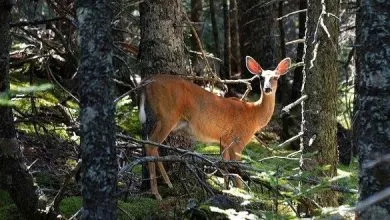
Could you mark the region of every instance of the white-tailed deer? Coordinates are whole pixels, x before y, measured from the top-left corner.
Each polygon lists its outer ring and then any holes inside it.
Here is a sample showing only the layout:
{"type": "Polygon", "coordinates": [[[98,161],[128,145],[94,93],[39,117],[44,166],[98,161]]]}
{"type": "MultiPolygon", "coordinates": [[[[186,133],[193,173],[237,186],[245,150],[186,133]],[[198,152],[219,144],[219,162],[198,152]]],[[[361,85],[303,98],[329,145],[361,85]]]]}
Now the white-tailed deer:
{"type": "MultiPolygon", "coordinates": [[[[224,160],[240,160],[243,149],[255,133],[267,125],[271,118],[274,111],[275,101],[275,95],[277,88],[277,81],[279,77],[287,72],[290,65],[290,58],[285,58],[280,62],[275,70],[263,70],[259,64],[252,58],[248,56],[246,58],[246,65],[249,71],[253,74],[259,75],[264,78],[264,84],[262,88],[262,96],[257,102],[248,102],[242,101],[236,98],[225,98],[217,96],[186,80],[177,76],[167,75],[156,75],[148,79],[141,94],[140,111],[140,119],[143,126],[144,134],[150,140],[161,144],[173,130],[185,128],[197,141],[209,143],[220,143],[221,152],[224,160]]],[[[157,188],[156,171],[155,165],[157,165],[166,184],[171,188],[172,185],[162,163],[163,162],[148,162],[148,167],[150,178],[151,191],[159,201],[161,198],[157,188]]],[[[159,156],[157,147],[146,145],[145,147],[147,156],[159,156]]],[[[239,179],[236,184],[241,185],[239,179]]]]}

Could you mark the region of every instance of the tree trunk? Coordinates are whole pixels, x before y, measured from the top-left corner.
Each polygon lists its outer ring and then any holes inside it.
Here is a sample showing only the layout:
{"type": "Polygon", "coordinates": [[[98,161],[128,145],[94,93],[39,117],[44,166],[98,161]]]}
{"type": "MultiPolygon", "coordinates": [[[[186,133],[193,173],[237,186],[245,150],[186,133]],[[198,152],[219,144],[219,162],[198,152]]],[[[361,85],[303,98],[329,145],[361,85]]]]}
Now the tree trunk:
{"type": "Polygon", "coordinates": [[[186,74],[185,67],[183,27],[183,14],[180,0],[155,0],[157,1],[146,0],[140,4],[140,21],[141,35],[139,59],[141,66],[141,75],[144,76],[160,73],[171,74],[186,74]]]}
{"type": "MultiPolygon", "coordinates": [[[[38,200],[37,187],[34,183],[34,181],[25,164],[23,156],[16,137],[16,132],[13,117],[12,109],[5,105],[0,105],[0,185],[4,186],[8,191],[14,202],[20,211],[28,219],[33,219],[37,218],[38,204],[38,200]]],[[[10,29],[9,24],[11,18],[10,11],[13,6],[13,1],[3,0],[0,3],[0,99],[8,99],[7,94],[9,90],[8,74],[9,70],[9,50],[11,46],[11,39],[9,29],[10,29]]]]}
{"type": "MultiPolygon", "coordinates": [[[[355,109],[355,117],[353,126],[354,144],[358,147],[359,165],[360,172],[359,177],[360,201],[364,201],[375,194],[381,194],[382,190],[389,189],[390,185],[390,164],[389,160],[381,160],[386,156],[390,156],[390,103],[389,99],[390,89],[390,63],[388,56],[390,45],[390,35],[388,31],[390,30],[389,15],[390,1],[375,1],[361,0],[360,7],[357,17],[357,45],[359,45],[357,52],[357,66],[359,66],[355,88],[357,93],[355,109]],[[370,167],[367,164],[377,162],[376,165],[370,167]]],[[[359,219],[390,219],[390,199],[387,197],[362,210],[358,210],[357,214],[359,219]]]]}
{"type": "MultiPolygon", "coordinates": [[[[155,1],[147,0],[140,4],[140,23],[141,35],[139,59],[141,64],[141,72],[142,76],[146,76],[156,74],[179,74],[184,75],[188,74],[185,70],[185,61],[183,27],[183,12],[180,0],[161,0],[155,1]]],[[[194,143],[191,139],[180,133],[176,133],[168,136],[165,142],[171,146],[192,149],[194,143]]],[[[142,189],[149,189],[149,174],[145,165],[143,168],[143,178],[142,189]]],[[[160,149],[160,155],[163,156],[167,154],[164,150],[160,149]]],[[[168,164],[164,164],[165,168],[169,170],[168,164]]]]}
{"type": "Polygon", "coordinates": [[[112,56],[113,56],[111,23],[112,19],[112,10],[110,1],[98,1],[86,0],[84,1],[79,1],[77,7],[77,16],[79,23],[79,33],[81,52],[79,72],[80,70],[80,119],[81,123],[80,136],[80,144],[82,152],[82,182],[83,208],[82,219],[116,219],[116,194],[117,174],[116,159],[115,136],[115,125],[113,97],[113,85],[112,80],[114,73],[112,56]]]}
{"type": "Polygon", "coordinates": [[[230,79],[231,73],[231,65],[230,61],[231,55],[231,51],[230,24],[229,5],[229,0],[223,0],[223,4],[224,30],[224,57],[223,70],[222,77],[225,79],[230,79]]]}
{"type": "MultiPolygon", "coordinates": [[[[288,79],[287,77],[283,77],[278,80],[278,91],[276,98],[279,104],[280,102],[282,106],[287,106],[290,102],[290,100],[288,96],[289,94],[289,88],[288,79]]],[[[285,38],[284,23],[283,25],[284,20],[283,19],[278,22],[280,37],[280,53],[281,55],[280,60],[286,57],[286,53],[285,38]]],[[[288,132],[289,119],[287,117],[283,117],[282,120],[282,130],[280,134],[281,138],[283,141],[288,139],[291,137],[289,133],[288,132]]],[[[284,5],[283,7],[284,2],[280,1],[278,5],[278,17],[282,17],[284,15],[283,11],[284,5]]]]}
{"type": "MultiPolygon", "coordinates": [[[[339,24],[337,18],[320,13],[330,13],[336,16],[339,14],[339,0],[333,0],[326,1],[322,0],[308,0],[308,7],[306,25],[305,53],[304,58],[305,65],[303,78],[302,93],[308,96],[307,100],[302,103],[302,132],[304,133],[301,139],[301,147],[303,150],[301,161],[301,168],[304,172],[308,172],[313,176],[321,176],[330,178],[336,175],[336,167],[338,160],[338,156],[336,139],[337,123],[336,119],[337,107],[337,90],[338,68],[337,60],[338,50],[338,34],[339,24]],[[329,37],[322,27],[317,24],[320,16],[330,35],[329,37]],[[326,169],[321,169],[325,166],[330,166],[326,169]]],[[[315,199],[321,206],[337,206],[337,196],[335,192],[328,190],[315,195],[315,199]]]]}
{"type": "MultiPolygon", "coordinates": [[[[289,115],[283,116],[283,134],[282,139],[287,139],[293,136],[297,135],[297,130],[298,132],[300,128],[301,116],[301,110],[300,106],[295,106],[297,107],[293,108],[289,115]]],[[[295,101],[301,97],[301,93],[303,74],[302,75],[303,67],[296,67],[293,73],[293,82],[291,87],[291,91],[289,101],[290,103],[295,101]]],[[[299,30],[298,37],[300,39],[304,39],[305,33],[306,13],[299,13],[298,18],[298,32],[299,30]]],[[[303,58],[304,50],[304,43],[299,43],[297,47],[296,59],[296,63],[302,62],[303,58]]],[[[299,0],[299,10],[307,9],[307,0],[299,0]]],[[[295,141],[290,144],[291,149],[295,150],[299,150],[299,142],[295,141]]]]}
{"type": "Polygon", "coordinates": [[[210,14],[212,26],[212,30],[213,34],[215,51],[214,52],[216,57],[221,58],[220,52],[219,39],[218,28],[216,18],[215,4],[214,0],[209,0],[210,14]]]}
{"type": "MultiPolygon", "coordinates": [[[[238,1],[238,5],[240,20],[239,24],[240,26],[240,34],[241,54],[244,56],[250,56],[261,62],[263,69],[268,69],[275,68],[275,64],[280,60],[280,45],[278,23],[276,22],[277,14],[277,4],[268,0],[257,0],[255,1],[238,1]]],[[[246,69],[245,62],[242,62],[242,69],[246,69]]],[[[259,88],[257,85],[252,88],[259,88]]]]}
{"type": "Polygon", "coordinates": [[[231,30],[231,72],[232,76],[240,76],[242,71],[241,68],[241,59],[239,35],[238,13],[238,9],[237,0],[230,0],[230,5],[231,11],[230,9],[231,14],[230,18],[231,30]]]}
{"type": "MultiPolygon", "coordinates": [[[[191,38],[191,46],[192,50],[199,52],[201,51],[201,48],[198,42],[198,41],[197,37],[201,38],[201,27],[202,7],[202,0],[191,0],[191,21],[196,33],[192,33],[191,38]]],[[[201,65],[200,58],[198,54],[192,54],[191,57],[193,69],[196,75],[202,75],[203,71],[203,65],[201,65]]]]}

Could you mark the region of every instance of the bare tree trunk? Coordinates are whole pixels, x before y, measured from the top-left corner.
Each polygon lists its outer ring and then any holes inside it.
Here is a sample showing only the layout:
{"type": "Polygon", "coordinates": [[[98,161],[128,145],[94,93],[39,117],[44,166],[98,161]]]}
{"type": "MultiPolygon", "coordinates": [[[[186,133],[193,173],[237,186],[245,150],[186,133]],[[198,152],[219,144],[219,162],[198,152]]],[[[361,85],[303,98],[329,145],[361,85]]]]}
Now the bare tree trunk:
{"type": "MultiPolygon", "coordinates": [[[[305,172],[309,172],[312,177],[321,176],[332,177],[336,175],[336,166],[338,161],[337,142],[336,138],[337,124],[336,118],[337,110],[337,90],[338,68],[337,58],[338,52],[338,36],[339,24],[337,18],[330,16],[323,16],[322,13],[330,13],[334,15],[339,15],[339,0],[333,0],[326,1],[320,0],[309,0],[308,5],[305,42],[306,48],[304,58],[305,65],[304,70],[304,79],[302,87],[302,93],[308,96],[307,100],[302,103],[302,128],[303,135],[301,139],[301,148],[303,152],[301,160],[301,169],[305,172]],[[322,28],[318,29],[317,21],[320,16],[329,33],[330,37],[322,28]],[[320,169],[324,166],[329,166],[329,169],[320,169]]],[[[326,206],[335,206],[338,204],[337,199],[337,194],[333,191],[327,190],[316,194],[314,199],[321,205],[326,206]]]]}
{"type": "MultiPolygon", "coordinates": [[[[191,49],[198,52],[202,50],[198,42],[197,35],[200,39],[201,35],[201,26],[202,6],[202,0],[191,0],[191,19],[192,25],[193,25],[196,32],[196,36],[194,32],[191,37],[191,49]]],[[[200,62],[200,58],[198,54],[192,54],[191,56],[192,64],[194,71],[197,75],[201,75],[203,71],[201,70],[203,70],[202,66],[200,62]]]]}
{"type": "Polygon", "coordinates": [[[216,18],[215,4],[214,0],[209,0],[210,14],[211,18],[212,28],[213,33],[215,50],[214,52],[216,57],[221,58],[221,54],[220,52],[218,28],[216,18]]]}
{"type": "MultiPolygon", "coordinates": [[[[282,106],[287,106],[290,102],[288,95],[289,93],[288,78],[286,77],[282,77],[282,78],[278,80],[278,89],[277,98],[279,104],[280,102],[282,106]]],[[[280,39],[280,52],[281,56],[280,59],[282,59],[286,57],[285,35],[284,27],[283,23],[283,19],[278,22],[279,27],[280,39]]],[[[282,128],[283,128],[280,134],[282,140],[286,140],[291,137],[288,132],[288,121],[287,117],[283,117],[282,120],[282,128]]],[[[283,1],[280,1],[278,5],[278,17],[284,16],[283,15],[283,1]]]]}
{"type": "MultiPolygon", "coordinates": [[[[289,137],[295,136],[299,130],[301,119],[301,110],[300,106],[296,106],[290,113],[290,114],[283,119],[283,129],[284,139],[287,139],[289,137]]],[[[303,67],[296,67],[293,73],[293,81],[290,94],[289,101],[290,103],[295,101],[301,97],[301,92],[303,75],[302,70],[303,72],[303,67]]],[[[304,39],[305,33],[306,13],[300,13],[298,16],[298,23],[299,21],[298,28],[298,39],[304,39]]],[[[297,47],[296,62],[302,62],[302,58],[304,53],[304,43],[299,43],[297,47]]],[[[307,9],[307,0],[299,0],[299,10],[307,9]]],[[[299,148],[299,143],[300,142],[296,141],[290,144],[291,149],[298,150],[299,148]]]]}
{"type": "MultiPolygon", "coordinates": [[[[16,135],[15,125],[14,125],[12,109],[5,105],[0,105],[0,185],[4,186],[7,189],[16,205],[20,211],[24,215],[26,219],[32,219],[37,218],[38,204],[38,200],[37,187],[34,183],[33,178],[27,169],[16,135]]],[[[9,98],[5,96],[1,96],[2,94],[6,95],[9,91],[8,73],[9,71],[9,50],[11,46],[11,39],[9,29],[10,29],[9,24],[11,17],[10,11],[13,6],[13,1],[7,0],[2,0],[0,3],[0,99],[9,98]]]]}
{"type": "Polygon", "coordinates": [[[77,16],[79,23],[79,33],[81,52],[79,72],[80,70],[80,121],[81,125],[80,134],[80,141],[82,160],[82,182],[83,208],[82,219],[116,219],[116,200],[117,170],[116,161],[114,103],[113,102],[113,85],[112,80],[114,73],[113,62],[112,58],[113,54],[113,42],[111,25],[112,17],[112,6],[110,2],[105,0],[96,2],[91,0],[79,1],[77,7],[77,16]]]}
{"type": "Polygon", "coordinates": [[[239,31],[238,18],[238,9],[237,0],[230,0],[230,5],[231,9],[230,10],[231,14],[230,18],[231,30],[231,73],[233,77],[235,75],[240,76],[241,74],[241,61],[242,59],[240,51],[239,31]]]}
{"type": "MultiPolygon", "coordinates": [[[[359,182],[360,202],[364,202],[368,199],[375,200],[379,195],[383,194],[383,190],[389,190],[390,184],[390,161],[385,159],[390,156],[390,103],[389,99],[390,89],[390,64],[388,56],[390,45],[390,28],[389,17],[390,1],[375,1],[361,0],[359,10],[357,16],[357,35],[357,63],[358,69],[355,90],[357,94],[354,108],[356,113],[353,126],[354,144],[358,148],[359,164],[359,182]],[[375,165],[369,166],[370,163],[375,165]]],[[[357,218],[362,219],[390,219],[390,198],[388,197],[376,202],[366,208],[357,210],[357,218]]]]}
{"type": "Polygon", "coordinates": [[[229,0],[223,0],[223,8],[224,14],[223,12],[224,18],[224,59],[223,70],[223,74],[222,74],[224,79],[230,79],[231,73],[231,64],[230,60],[231,56],[231,46],[230,29],[230,25],[229,6],[229,0]]]}

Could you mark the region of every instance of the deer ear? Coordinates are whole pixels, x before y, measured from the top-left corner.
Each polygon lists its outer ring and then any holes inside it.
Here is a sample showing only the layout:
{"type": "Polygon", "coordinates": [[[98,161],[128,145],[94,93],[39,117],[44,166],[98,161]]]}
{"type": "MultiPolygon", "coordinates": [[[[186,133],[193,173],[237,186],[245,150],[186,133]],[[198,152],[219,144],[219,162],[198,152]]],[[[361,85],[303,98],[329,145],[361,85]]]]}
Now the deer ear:
{"type": "Polygon", "coordinates": [[[261,73],[262,72],[262,68],[261,68],[260,64],[257,63],[252,57],[248,56],[246,56],[246,66],[249,71],[253,74],[256,75],[261,73]]]}
{"type": "Polygon", "coordinates": [[[281,61],[280,62],[277,67],[276,70],[275,69],[277,75],[283,75],[287,72],[289,68],[291,63],[291,59],[290,58],[286,58],[281,61]]]}

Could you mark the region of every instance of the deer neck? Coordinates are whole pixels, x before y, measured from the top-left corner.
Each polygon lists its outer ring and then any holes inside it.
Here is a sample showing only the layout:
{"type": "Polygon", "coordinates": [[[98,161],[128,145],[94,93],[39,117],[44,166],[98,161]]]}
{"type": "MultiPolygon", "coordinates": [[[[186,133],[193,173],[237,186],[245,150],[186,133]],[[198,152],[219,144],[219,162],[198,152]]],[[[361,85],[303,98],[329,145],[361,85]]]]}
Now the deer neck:
{"type": "Polygon", "coordinates": [[[255,102],[256,112],[257,117],[258,121],[259,130],[267,125],[271,119],[274,111],[275,105],[275,100],[276,88],[271,94],[265,95],[263,91],[262,90],[262,95],[260,99],[259,100],[255,102]]]}

